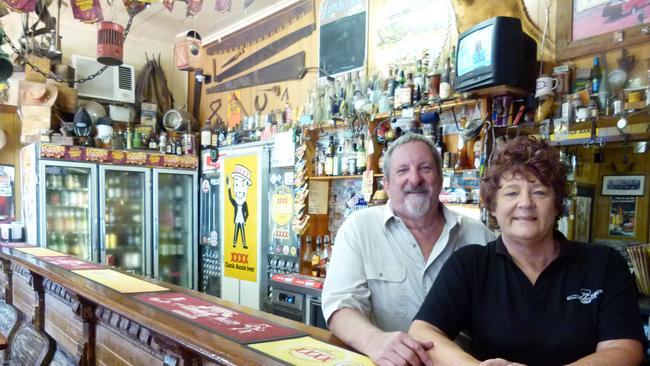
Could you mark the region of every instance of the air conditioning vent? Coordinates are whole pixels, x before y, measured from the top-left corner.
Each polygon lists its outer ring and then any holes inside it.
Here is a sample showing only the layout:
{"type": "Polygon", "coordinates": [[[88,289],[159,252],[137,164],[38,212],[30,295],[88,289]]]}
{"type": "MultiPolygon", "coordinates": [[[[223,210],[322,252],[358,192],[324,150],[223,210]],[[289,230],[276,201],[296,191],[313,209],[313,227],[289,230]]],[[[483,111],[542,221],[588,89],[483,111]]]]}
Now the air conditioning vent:
{"type": "Polygon", "coordinates": [[[120,66],[118,66],[119,70],[119,88],[125,90],[132,90],[133,88],[133,69],[128,67],[120,66]]]}

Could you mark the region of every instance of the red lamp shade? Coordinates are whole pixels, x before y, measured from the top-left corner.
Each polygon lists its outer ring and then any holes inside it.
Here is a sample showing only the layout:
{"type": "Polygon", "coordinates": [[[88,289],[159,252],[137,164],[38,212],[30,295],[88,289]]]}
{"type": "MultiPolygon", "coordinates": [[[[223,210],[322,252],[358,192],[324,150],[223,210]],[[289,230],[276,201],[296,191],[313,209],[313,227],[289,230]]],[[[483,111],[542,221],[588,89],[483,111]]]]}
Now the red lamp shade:
{"type": "Polygon", "coordinates": [[[101,21],[99,25],[97,36],[97,61],[105,65],[112,66],[117,66],[123,64],[123,52],[124,28],[120,25],[116,23],[108,21],[101,21]]]}

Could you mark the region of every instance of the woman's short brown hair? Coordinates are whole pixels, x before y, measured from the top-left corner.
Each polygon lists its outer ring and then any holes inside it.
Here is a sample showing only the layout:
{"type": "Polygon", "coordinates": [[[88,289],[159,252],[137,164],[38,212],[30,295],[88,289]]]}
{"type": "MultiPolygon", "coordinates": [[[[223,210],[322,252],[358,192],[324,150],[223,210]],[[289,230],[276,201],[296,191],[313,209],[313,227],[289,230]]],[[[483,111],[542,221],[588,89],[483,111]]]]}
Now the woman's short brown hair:
{"type": "Polygon", "coordinates": [[[544,141],[539,141],[533,137],[521,136],[508,141],[505,145],[498,149],[487,170],[486,174],[481,178],[480,193],[483,204],[492,213],[496,207],[497,192],[501,186],[501,181],[504,176],[513,176],[517,174],[530,177],[531,175],[535,177],[543,184],[553,189],[555,196],[555,204],[558,214],[562,214],[566,192],[566,168],[560,160],[559,152],[544,141]]]}

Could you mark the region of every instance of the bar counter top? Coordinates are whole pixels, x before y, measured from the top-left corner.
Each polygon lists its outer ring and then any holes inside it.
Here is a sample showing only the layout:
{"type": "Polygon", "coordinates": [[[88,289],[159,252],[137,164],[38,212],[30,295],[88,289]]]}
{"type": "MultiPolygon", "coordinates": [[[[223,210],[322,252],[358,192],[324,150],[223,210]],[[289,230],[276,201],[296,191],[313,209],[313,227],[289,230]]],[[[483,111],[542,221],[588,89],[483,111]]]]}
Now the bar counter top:
{"type": "MultiPolygon", "coordinates": [[[[162,364],[179,365],[192,364],[198,360],[205,365],[282,365],[285,364],[207,329],[134,298],[134,294],[122,293],[68,270],[12,248],[0,247],[0,259],[3,269],[3,276],[0,281],[6,302],[13,304],[30,318],[37,328],[45,331],[57,341],[64,345],[80,342],[84,345],[67,351],[82,364],[105,364],[94,359],[102,354],[99,343],[103,342],[100,333],[100,326],[113,327],[112,331],[131,339],[136,346],[158,359],[162,359],[162,364]],[[70,305],[72,323],[77,322],[78,331],[71,330],[56,317],[62,307],[60,303],[70,305]],[[58,330],[66,329],[68,340],[62,335],[57,340],[58,330]],[[30,299],[30,289],[33,293],[33,305],[30,299]],[[73,340],[76,333],[81,339],[73,340]]],[[[175,293],[181,293],[192,297],[299,331],[316,339],[338,346],[344,346],[339,340],[327,331],[240,305],[218,298],[133,274],[127,275],[166,288],[175,293]]],[[[123,364],[140,364],[136,361],[123,364]]]]}

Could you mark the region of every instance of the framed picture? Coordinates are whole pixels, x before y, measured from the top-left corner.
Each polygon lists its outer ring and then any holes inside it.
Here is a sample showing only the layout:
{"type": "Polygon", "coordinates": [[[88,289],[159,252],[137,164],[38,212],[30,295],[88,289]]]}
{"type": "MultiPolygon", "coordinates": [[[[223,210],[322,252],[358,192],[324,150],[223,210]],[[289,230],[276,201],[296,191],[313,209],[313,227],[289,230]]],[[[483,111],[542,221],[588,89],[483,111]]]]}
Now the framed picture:
{"type": "Polygon", "coordinates": [[[603,52],[609,49],[624,47],[643,42],[647,40],[647,36],[642,29],[650,29],[650,0],[591,1],[585,0],[558,0],[557,4],[556,33],[556,44],[557,60],[563,60],[603,52]]]}
{"type": "Polygon", "coordinates": [[[602,195],[615,196],[644,196],[645,175],[621,175],[617,176],[603,176],[602,195]]]}

